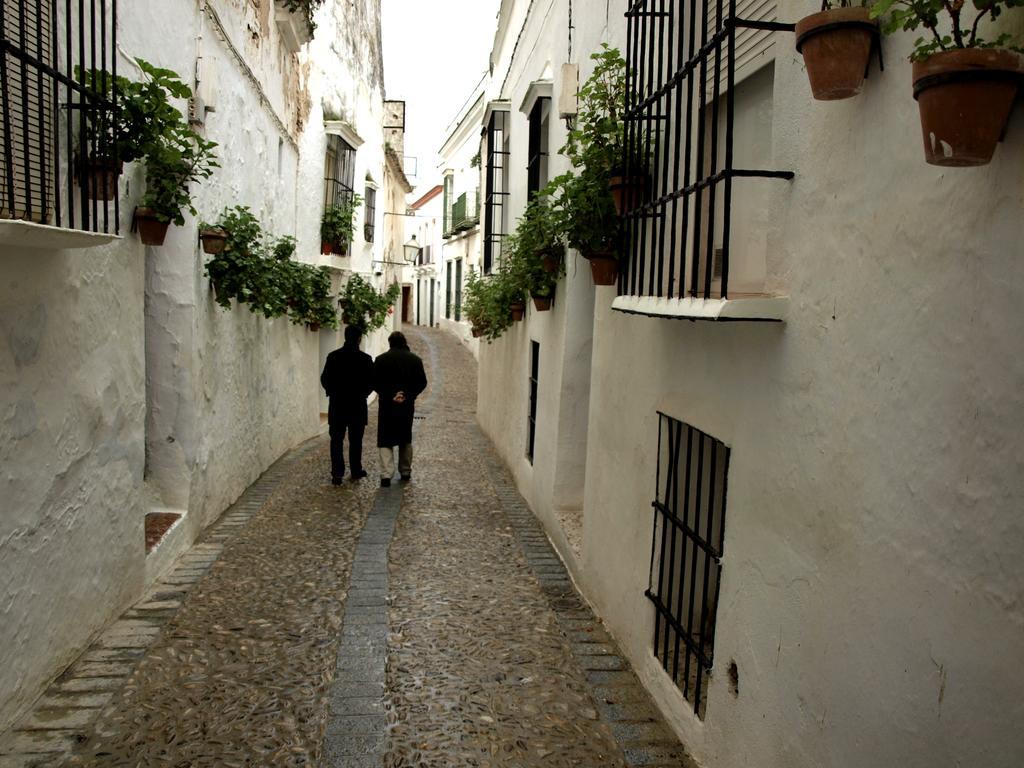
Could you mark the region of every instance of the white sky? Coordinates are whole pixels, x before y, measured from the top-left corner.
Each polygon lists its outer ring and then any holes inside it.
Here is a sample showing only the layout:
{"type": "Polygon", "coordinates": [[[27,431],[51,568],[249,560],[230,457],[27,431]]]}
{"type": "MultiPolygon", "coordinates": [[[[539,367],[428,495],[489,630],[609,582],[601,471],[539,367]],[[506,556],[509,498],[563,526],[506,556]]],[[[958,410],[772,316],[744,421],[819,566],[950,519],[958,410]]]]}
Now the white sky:
{"type": "Polygon", "coordinates": [[[440,180],[437,164],[437,152],[446,137],[446,128],[466,101],[487,68],[500,0],[382,0],[382,20],[386,98],[406,101],[406,155],[417,157],[419,174],[412,180],[416,187],[414,195],[423,193],[440,180]]]}

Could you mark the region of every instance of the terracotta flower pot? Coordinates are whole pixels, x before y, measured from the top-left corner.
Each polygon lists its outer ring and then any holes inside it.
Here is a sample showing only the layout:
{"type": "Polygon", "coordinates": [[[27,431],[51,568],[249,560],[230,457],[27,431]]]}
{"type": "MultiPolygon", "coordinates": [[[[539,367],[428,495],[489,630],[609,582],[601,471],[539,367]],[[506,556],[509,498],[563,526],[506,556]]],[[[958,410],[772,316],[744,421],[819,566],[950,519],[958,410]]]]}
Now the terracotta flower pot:
{"type": "Polygon", "coordinates": [[[320,328],[320,325],[316,323],[307,323],[307,329],[312,332],[319,332],[320,328]]]}
{"type": "Polygon", "coordinates": [[[615,175],[609,177],[609,188],[611,192],[617,215],[622,215],[633,210],[641,203],[647,182],[647,176],[634,174],[629,176],[615,175]]]}
{"type": "Polygon", "coordinates": [[[532,299],[535,307],[538,312],[541,312],[550,310],[552,305],[553,295],[547,296],[539,296],[531,294],[532,299]]]}
{"type": "Polygon", "coordinates": [[[483,333],[482,329],[475,328],[474,326],[471,330],[472,336],[475,338],[480,338],[483,333]]]}
{"type": "Polygon", "coordinates": [[[322,255],[330,255],[332,252],[334,247],[333,244],[328,241],[321,241],[321,251],[322,255]]]}
{"type": "Polygon", "coordinates": [[[348,243],[333,243],[331,249],[331,253],[336,255],[343,256],[347,255],[348,243]]]}
{"type": "Polygon", "coordinates": [[[114,161],[108,158],[90,159],[86,162],[83,172],[84,181],[88,198],[95,200],[110,201],[118,195],[118,180],[123,168],[123,163],[114,161]]]}
{"type": "Polygon", "coordinates": [[[589,261],[594,285],[605,286],[615,285],[617,281],[619,265],[618,260],[612,252],[600,252],[586,253],[580,254],[589,261]]]}
{"type": "Polygon", "coordinates": [[[205,229],[200,232],[200,238],[203,247],[204,253],[211,255],[216,255],[221,253],[225,250],[227,239],[227,234],[223,229],[217,228],[205,229]]]}
{"type": "Polygon", "coordinates": [[[551,252],[543,254],[542,258],[542,267],[546,272],[553,273],[558,271],[561,265],[563,256],[561,252],[558,253],[551,252]]]}
{"type": "Polygon", "coordinates": [[[170,221],[160,221],[152,209],[137,207],[134,214],[134,220],[143,244],[153,246],[163,246],[170,221]]]}
{"type": "Polygon", "coordinates": [[[1001,49],[956,49],[935,54],[922,61],[913,63],[914,96],[918,102],[927,163],[935,165],[960,167],[984,165],[990,162],[997,143],[1004,132],[1024,68],[1024,57],[1014,52],[1001,49]]]}
{"type": "Polygon", "coordinates": [[[513,322],[523,321],[525,312],[525,303],[520,301],[511,303],[510,307],[511,315],[513,322]]]}
{"type": "Polygon", "coordinates": [[[803,56],[813,96],[817,100],[838,100],[852,97],[860,93],[867,70],[873,43],[879,33],[878,21],[870,18],[868,7],[846,7],[827,10],[812,14],[798,21],[795,28],[796,48],[803,56]]]}

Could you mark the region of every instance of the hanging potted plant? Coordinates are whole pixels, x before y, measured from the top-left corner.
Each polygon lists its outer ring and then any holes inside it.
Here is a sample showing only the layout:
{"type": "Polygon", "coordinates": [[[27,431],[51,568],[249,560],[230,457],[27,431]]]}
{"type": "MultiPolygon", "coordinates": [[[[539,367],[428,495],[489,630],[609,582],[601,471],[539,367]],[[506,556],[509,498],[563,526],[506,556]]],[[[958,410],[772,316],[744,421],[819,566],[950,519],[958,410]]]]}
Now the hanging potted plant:
{"type": "Polygon", "coordinates": [[[956,167],[985,165],[991,161],[997,142],[1004,133],[1024,69],[1024,59],[1007,32],[988,40],[981,35],[981,22],[996,20],[1004,10],[1019,8],[1017,0],[974,0],[972,8],[976,11],[973,20],[961,18],[965,6],[962,1],[950,3],[943,0],[879,0],[871,9],[871,16],[877,19],[888,13],[881,26],[886,34],[901,30],[927,29],[929,36],[918,38],[910,58],[913,64],[914,97],[918,102],[926,159],[929,164],[956,167]],[[939,33],[939,17],[948,16],[949,34],[939,33]]]}
{"type": "Polygon", "coordinates": [[[196,211],[192,203],[189,189],[190,183],[210,178],[217,163],[212,151],[216,144],[212,142],[207,142],[190,130],[186,129],[166,135],[163,141],[150,147],[147,152],[146,165],[146,192],[134,215],[134,223],[145,245],[162,246],[168,227],[172,222],[179,226],[184,225],[184,210],[196,216],[196,211]]]}
{"type": "Polygon", "coordinates": [[[117,195],[119,177],[124,164],[147,158],[154,148],[166,144],[168,140],[190,132],[180,111],[170,103],[170,98],[189,99],[193,94],[173,71],[156,67],[140,58],[134,60],[144,76],[137,82],[120,76],[116,77],[104,70],[75,67],[76,78],[94,99],[112,101],[116,85],[118,108],[112,116],[105,110],[90,111],[81,139],[80,176],[90,199],[109,201],[117,195]]]}
{"type": "Polygon", "coordinates": [[[216,255],[223,252],[227,244],[228,232],[221,227],[211,224],[202,221],[199,226],[199,238],[201,242],[204,253],[211,255],[216,255]]]}
{"type": "Polygon", "coordinates": [[[622,221],[615,211],[613,202],[600,173],[585,165],[577,174],[563,174],[552,181],[550,188],[555,213],[561,230],[569,246],[577,250],[590,264],[593,283],[602,286],[615,285],[618,273],[617,245],[620,241],[622,221]]]}
{"type": "Polygon", "coordinates": [[[343,256],[347,254],[347,250],[355,232],[355,221],[357,210],[362,202],[362,197],[356,193],[344,198],[341,203],[327,207],[323,214],[321,222],[321,251],[323,255],[334,254],[343,256]]]}
{"type": "Polygon", "coordinates": [[[796,49],[803,56],[814,100],[836,100],[849,98],[860,93],[867,70],[871,51],[879,35],[878,21],[870,17],[868,8],[845,0],[834,3],[826,0],[825,8],[798,21],[795,29],[796,49]]]}

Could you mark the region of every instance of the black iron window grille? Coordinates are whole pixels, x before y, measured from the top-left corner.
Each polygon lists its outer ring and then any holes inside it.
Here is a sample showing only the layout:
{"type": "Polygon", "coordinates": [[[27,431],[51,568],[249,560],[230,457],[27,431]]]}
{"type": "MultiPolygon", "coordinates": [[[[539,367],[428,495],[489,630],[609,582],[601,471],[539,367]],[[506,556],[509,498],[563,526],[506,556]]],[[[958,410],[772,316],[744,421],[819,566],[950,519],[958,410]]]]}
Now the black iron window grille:
{"type": "Polygon", "coordinates": [[[364,240],[370,243],[374,242],[376,210],[376,194],[377,190],[373,187],[367,186],[364,191],[364,240]]]}
{"type": "Polygon", "coordinates": [[[792,179],[793,172],[744,166],[735,149],[738,76],[750,73],[768,61],[775,31],[792,30],[794,25],[775,22],[775,2],[755,0],[691,0],[687,3],[668,0],[630,0],[627,14],[627,54],[628,100],[625,118],[625,178],[637,180],[644,193],[624,213],[624,237],[630,263],[618,282],[620,295],[678,298],[728,298],[735,187],[752,179],[792,179]]]}
{"type": "Polygon", "coordinates": [[[655,605],[654,653],[701,719],[705,715],[708,679],[713,667],[716,620],[722,565],[729,449],[724,443],[685,423],[659,412],[658,459],[649,581],[645,594],[655,605]]]}
{"type": "Polygon", "coordinates": [[[351,200],[354,193],[355,163],[355,150],[339,136],[332,134],[327,135],[327,148],[325,156],[325,209],[346,204],[351,200]]]}
{"type": "Polygon", "coordinates": [[[455,281],[454,320],[457,322],[461,321],[462,295],[463,276],[462,259],[460,258],[455,261],[456,270],[455,281]]]}
{"type": "Polygon", "coordinates": [[[453,177],[450,175],[446,175],[443,180],[443,215],[442,236],[447,239],[452,233],[452,216],[453,194],[453,177]]]}
{"type": "Polygon", "coordinates": [[[529,199],[545,185],[548,180],[549,133],[550,97],[538,97],[529,113],[528,180],[527,190],[529,199]]]}
{"type": "Polygon", "coordinates": [[[118,233],[119,215],[116,169],[121,166],[112,132],[117,119],[116,0],[3,0],[0,32],[0,217],[91,232],[118,233]],[[96,72],[96,83],[87,88],[75,73],[80,71],[96,72]],[[97,174],[88,173],[89,163],[101,169],[97,174]]]}
{"type": "Polygon", "coordinates": [[[446,291],[445,314],[446,319],[452,319],[453,292],[452,288],[453,266],[453,262],[449,261],[447,265],[446,274],[446,291]]]}
{"type": "Polygon", "coordinates": [[[484,131],[484,136],[486,155],[484,213],[483,260],[483,274],[490,274],[495,265],[500,263],[502,244],[507,231],[508,205],[508,165],[510,152],[509,121],[509,112],[502,110],[494,110],[484,131]]]}
{"type": "Polygon", "coordinates": [[[531,340],[531,363],[529,383],[530,389],[528,428],[527,458],[531,464],[533,463],[535,446],[539,373],[539,343],[531,340]]]}

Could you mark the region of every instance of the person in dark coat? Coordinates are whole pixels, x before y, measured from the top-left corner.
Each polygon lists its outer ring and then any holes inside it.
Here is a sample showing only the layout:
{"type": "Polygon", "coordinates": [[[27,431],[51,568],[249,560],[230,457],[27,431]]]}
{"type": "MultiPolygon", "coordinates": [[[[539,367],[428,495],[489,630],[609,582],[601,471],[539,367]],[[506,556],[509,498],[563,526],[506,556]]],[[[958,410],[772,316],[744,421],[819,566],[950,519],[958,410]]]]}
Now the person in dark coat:
{"type": "Polygon", "coordinates": [[[381,487],[389,487],[394,471],[394,446],[399,446],[399,470],[402,481],[411,480],[412,446],[412,430],[416,399],[428,385],[421,359],[410,351],[404,335],[396,331],[389,336],[389,351],[378,356],[374,364],[374,388],[379,397],[379,412],[377,441],[381,462],[381,487]]]}
{"type": "Polygon", "coordinates": [[[343,346],[328,355],[321,377],[321,383],[329,398],[329,425],[331,444],[332,484],[337,485],[341,484],[345,471],[343,444],[346,431],[348,432],[351,479],[355,481],[368,476],[362,465],[362,443],[368,415],[367,408],[367,398],[373,390],[373,362],[371,357],[358,349],[363,332],[355,326],[347,326],[344,333],[345,341],[343,346]]]}

